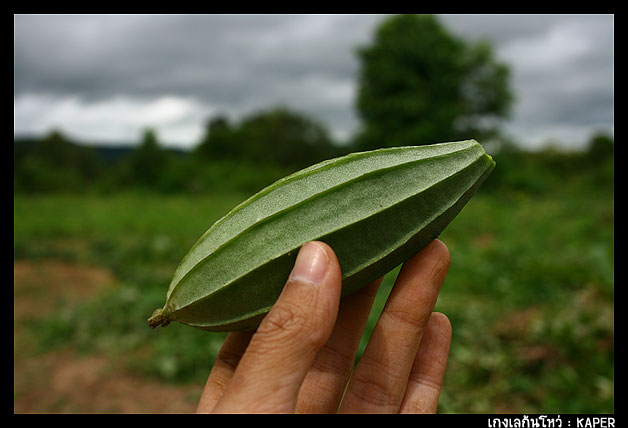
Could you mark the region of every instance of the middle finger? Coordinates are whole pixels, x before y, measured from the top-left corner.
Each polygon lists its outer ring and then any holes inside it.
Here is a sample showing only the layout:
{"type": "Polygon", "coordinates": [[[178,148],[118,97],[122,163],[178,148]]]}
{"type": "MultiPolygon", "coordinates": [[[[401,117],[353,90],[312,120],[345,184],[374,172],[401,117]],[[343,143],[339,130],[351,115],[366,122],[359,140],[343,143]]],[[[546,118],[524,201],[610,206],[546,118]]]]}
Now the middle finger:
{"type": "Polygon", "coordinates": [[[442,283],[449,265],[449,253],[446,246],[440,241],[435,240],[404,264],[369,342],[351,378],[340,409],[341,412],[368,412],[397,413],[403,399],[410,371],[425,328],[432,312],[442,283]]]}

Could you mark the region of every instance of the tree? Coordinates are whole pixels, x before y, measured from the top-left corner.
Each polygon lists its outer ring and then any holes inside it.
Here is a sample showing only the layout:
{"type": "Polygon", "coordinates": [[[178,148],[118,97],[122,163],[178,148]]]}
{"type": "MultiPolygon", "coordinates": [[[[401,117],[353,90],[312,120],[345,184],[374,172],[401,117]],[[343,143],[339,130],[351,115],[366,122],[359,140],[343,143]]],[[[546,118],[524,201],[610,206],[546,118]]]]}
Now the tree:
{"type": "Polygon", "coordinates": [[[133,180],[139,183],[150,186],[155,186],[162,172],[167,160],[167,154],[159,145],[156,133],[151,129],[145,129],[140,143],[133,152],[130,157],[130,174],[133,180]]]}
{"type": "Polygon", "coordinates": [[[610,158],[614,155],[614,138],[607,134],[602,132],[599,132],[592,136],[589,142],[588,149],[588,154],[589,159],[596,162],[610,158]]]}
{"type": "Polygon", "coordinates": [[[303,114],[292,111],[284,107],[277,107],[256,112],[244,118],[240,123],[232,125],[222,116],[218,116],[208,121],[207,133],[195,151],[201,156],[212,159],[238,159],[256,162],[275,164],[293,169],[304,167],[333,155],[335,148],[327,130],[324,126],[303,114]]]}
{"type": "Polygon", "coordinates": [[[239,148],[237,142],[235,141],[236,135],[227,117],[222,115],[218,115],[209,119],[206,126],[206,133],[196,149],[197,154],[204,158],[222,159],[237,156],[239,148]]]}
{"type": "Polygon", "coordinates": [[[241,123],[239,133],[246,156],[253,160],[264,160],[292,168],[300,168],[322,160],[331,149],[332,144],[331,139],[325,127],[310,118],[282,107],[278,107],[249,116],[241,123]]]}
{"type": "Polygon", "coordinates": [[[70,140],[59,130],[53,130],[43,137],[14,144],[14,189],[21,191],[59,191],[86,190],[97,179],[102,170],[102,165],[93,148],[78,144],[70,140]]]}
{"type": "Polygon", "coordinates": [[[449,33],[433,15],[402,15],[388,18],[379,25],[372,44],[357,50],[361,65],[356,105],[363,127],[355,142],[359,149],[369,149],[390,146],[417,145],[471,138],[480,140],[496,135],[498,121],[508,115],[513,98],[508,86],[509,70],[507,66],[495,61],[490,43],[483,41],[471,44],[449,33]]]}

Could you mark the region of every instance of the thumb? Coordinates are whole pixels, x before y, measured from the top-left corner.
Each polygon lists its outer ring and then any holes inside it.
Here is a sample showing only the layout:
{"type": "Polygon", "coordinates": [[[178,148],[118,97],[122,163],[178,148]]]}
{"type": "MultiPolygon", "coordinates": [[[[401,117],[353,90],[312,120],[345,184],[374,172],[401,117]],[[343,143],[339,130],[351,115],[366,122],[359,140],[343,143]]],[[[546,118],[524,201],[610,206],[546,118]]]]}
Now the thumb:
{"type": "Polygon", "coordinates": [[[308,242],[300,250],[293,269],[280,296],[260,325],[253,337],[235,372],[230,384],[215,410],[234,411],[234,405],[244,405],[247,412],[257,411],[266,412],[294,412],[299,388],[317,353],[329,337],[335,323],[341,293],[341,271],[335,254],[327,244],[320,242],[308,242]]]}

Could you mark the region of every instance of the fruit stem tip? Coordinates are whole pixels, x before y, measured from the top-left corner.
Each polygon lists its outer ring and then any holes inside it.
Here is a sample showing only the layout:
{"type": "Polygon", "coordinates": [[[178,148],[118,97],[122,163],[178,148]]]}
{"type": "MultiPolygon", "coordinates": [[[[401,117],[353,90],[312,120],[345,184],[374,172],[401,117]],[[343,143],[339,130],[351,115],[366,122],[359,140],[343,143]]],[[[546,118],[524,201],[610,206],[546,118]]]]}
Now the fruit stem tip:
{"type": "Polygon", "coordinates": [[[161,325],[161,326],[166,327],[170,322],[170,321],[164,314],[162,309],[158,309],[154,311],[152,315],[147,321],[148,326],[154,329],[155,328],[161,325]]]}

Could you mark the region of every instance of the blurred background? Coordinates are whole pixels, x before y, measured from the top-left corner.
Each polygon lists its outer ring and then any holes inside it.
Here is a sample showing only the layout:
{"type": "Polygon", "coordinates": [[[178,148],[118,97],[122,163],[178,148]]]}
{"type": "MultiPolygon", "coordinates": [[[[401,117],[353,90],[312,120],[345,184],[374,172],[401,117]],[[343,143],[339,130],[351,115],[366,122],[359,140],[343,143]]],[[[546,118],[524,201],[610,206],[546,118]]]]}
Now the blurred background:
{"type": "MultiPolygon", "coordinates": [[[[283,176],[321,160],[355,151],[390,146],[417,145],[474,138],[481,142],[498,165],[481,189],[440,237],[451,250],[451,267],[436,307],[453,321],[453,341],[439,413],[613,413],[614,405],[614,15],[14,15],[14,412],[19,413],[193,412],[223,336],[175,324],[151,331],[145,321],[163,303],[169,281],[180,259],[207,228],[242,200],[283,176]]],[[[361,353],[398,270],[385,277],[363,339],[361,353]]]]}

